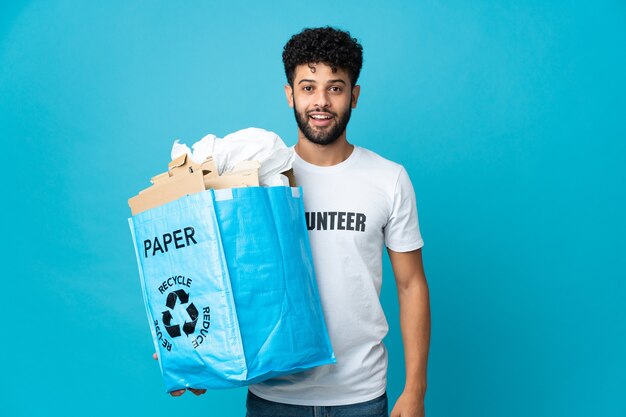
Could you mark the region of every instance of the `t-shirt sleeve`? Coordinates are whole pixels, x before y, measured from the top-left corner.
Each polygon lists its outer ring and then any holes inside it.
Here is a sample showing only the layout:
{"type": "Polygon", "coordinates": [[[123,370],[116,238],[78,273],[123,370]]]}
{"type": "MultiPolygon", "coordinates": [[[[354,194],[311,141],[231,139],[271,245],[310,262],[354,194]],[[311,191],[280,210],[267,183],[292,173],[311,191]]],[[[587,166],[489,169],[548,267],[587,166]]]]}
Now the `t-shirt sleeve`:
{"type": "Polygon", "coordinates": [[[412,184],[406,170],[402,166],[397,180],[394,193],[391,213],[387,223],[384,228],[385,244],[389,249],[398,252],[406,252],[418,249],[423,246],[423,240],[419,228],[415,194],[412,184]]]}

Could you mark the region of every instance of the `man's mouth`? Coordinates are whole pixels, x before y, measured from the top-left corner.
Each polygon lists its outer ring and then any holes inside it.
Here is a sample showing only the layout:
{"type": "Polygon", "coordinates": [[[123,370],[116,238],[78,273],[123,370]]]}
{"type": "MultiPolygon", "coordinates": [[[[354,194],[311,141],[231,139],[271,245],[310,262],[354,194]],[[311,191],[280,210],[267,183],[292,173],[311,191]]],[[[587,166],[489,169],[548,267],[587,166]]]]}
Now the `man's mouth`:
{"type": "Polygon", "coordinates": [[[318,112],[313,112],[308,114],[309,118],[312,122],[313,125],[317,126],[322,127],[330,125],[334,117],[334,115],[330,113],[318,112]]]}

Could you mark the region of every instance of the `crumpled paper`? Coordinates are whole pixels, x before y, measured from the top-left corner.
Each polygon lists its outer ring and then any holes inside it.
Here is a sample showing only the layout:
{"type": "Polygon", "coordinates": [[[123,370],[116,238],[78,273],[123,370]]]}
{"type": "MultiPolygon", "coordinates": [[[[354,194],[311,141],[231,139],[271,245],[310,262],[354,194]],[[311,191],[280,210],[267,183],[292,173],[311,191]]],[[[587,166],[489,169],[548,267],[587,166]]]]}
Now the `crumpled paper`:
{"type": "Polygon", "coordinates": [[[176,140],[173,145],[171,153],[172,160],[186,153],[195,163],[200,164],[209,156],[213,157],[220,175],[232,171],[236,164],[243,161],[255,160],[260,162],[259,181],[262,186],[290,185],[288,179],[280,173],[291,169],[294,159],[293,149],[287,147],[283,141],[276,133],[262,129],[251,127],[227,135],[223,138],[219,138],[212,134],[207,135],[192,145],[192,149],[176,140]]]}

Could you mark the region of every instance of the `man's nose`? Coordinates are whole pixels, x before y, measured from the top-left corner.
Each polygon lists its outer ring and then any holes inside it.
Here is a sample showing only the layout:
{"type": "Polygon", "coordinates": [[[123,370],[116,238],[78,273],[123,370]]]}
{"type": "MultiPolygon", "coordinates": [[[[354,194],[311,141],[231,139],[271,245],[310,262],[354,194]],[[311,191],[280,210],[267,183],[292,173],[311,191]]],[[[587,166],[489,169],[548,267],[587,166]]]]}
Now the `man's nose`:
{"type": "Polygon", "coordinates": [[[315,100],[314,104],[318,107],[323,108],[329,107],[330,106],[330,102],[328,92],[322,89],[319,89],[315,97],[315,100]]]}

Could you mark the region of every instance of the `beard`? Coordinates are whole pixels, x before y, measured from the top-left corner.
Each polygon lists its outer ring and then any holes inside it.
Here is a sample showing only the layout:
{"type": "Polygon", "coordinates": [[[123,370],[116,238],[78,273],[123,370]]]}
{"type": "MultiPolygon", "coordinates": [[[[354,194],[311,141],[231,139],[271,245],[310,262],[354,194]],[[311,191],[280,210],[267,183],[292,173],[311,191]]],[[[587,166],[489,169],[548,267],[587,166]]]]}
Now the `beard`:
{"type": "Polygon", "coordinates": [[[297,124],[300,130],[310,142],[320,145],[329,145],[336,141],[345,131],[351,115],[351,105],[348,106],[348,109],[339,115],[335,112],[325,111],[331,114],[336,118],[337,122],[333,125],[323,128],[316,127],[309,124],[309,113],[302,113],[298,111],[295,102],[293,108],[297,124]]]}

